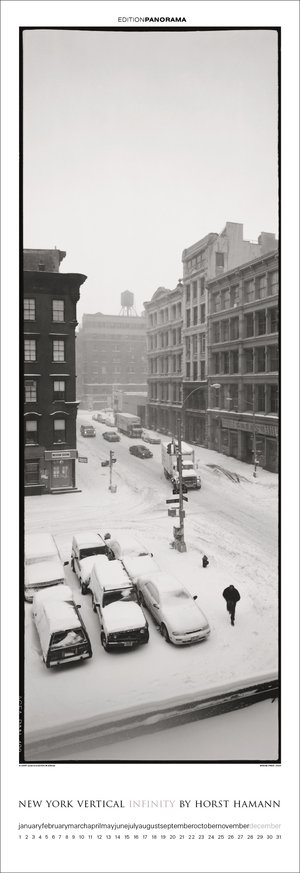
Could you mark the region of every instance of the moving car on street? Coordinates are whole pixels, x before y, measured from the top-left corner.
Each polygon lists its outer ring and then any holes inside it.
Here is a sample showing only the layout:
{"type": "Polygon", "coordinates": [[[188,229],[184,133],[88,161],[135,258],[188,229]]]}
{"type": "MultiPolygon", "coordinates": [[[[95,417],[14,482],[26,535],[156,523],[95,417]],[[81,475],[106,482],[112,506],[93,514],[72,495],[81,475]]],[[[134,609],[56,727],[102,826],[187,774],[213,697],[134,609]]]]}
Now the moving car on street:
{"type": "Polygon", "coordinates": [[[142,439],[143,437],[144,442],[155,445],[160,445],[161,443],[161,439],[146,432],[143,432],[142,439]]]}
{"type": "Polygon", "coordinates": [[[92,593],[92,600],[93,608],[99,618],[101,638],[101,643],[105,651],[109,651],[114,648],[128,648],[147,643],[149,639],[148,623],[142,609],[138,603],[136,591],[119,560],[108,564],[103,557],[96,557],[92,572],[89,587],[92,593]]]}
{"type": "Polygon", "coordinates": [[[86,437],[95,437],[96,435],[96,431],[93,425],[81,425],[80,428],[80,432],[81,436],[86,437]]]}
{"type": "Polygon", "coordinates": [[[209,636],[210,630],[208,620],[196,602],[197,596],[193,597],[175,578],[168,574],[160,572],[155,574],[135,578],[135,585],[137,589],[140,604],[148,608],[159,627],[162,635],[167,642],[171,642],[177,645],[184,645],[205,640],[209,636]]]}
{"type": "Polygon", "coordinates": [[[48,668],[75,660],[79,660],[92,657],[92,650],[90,640],[80,615],[79,608],[74,602],[72,592],[69,586],[62,585],[36,593],[33,600],[33,619],[39,636],[42,652],[43,660],[48,668]]]}
{"type": "Polygon", "coordinates": [[[105,431],[102,435],[104,439],[110,442],[118,442],[120,441],[120,437],[118,433],[112,431],[110,432],[105,431]]]}
{"type": "Polygon", "coordinates": [[[153,458],[153,454],[146,446],[140,445],[134,445],[129,447],[129,452],[133,455],[137,457],[142,459],[149,458],[153,458]]]}

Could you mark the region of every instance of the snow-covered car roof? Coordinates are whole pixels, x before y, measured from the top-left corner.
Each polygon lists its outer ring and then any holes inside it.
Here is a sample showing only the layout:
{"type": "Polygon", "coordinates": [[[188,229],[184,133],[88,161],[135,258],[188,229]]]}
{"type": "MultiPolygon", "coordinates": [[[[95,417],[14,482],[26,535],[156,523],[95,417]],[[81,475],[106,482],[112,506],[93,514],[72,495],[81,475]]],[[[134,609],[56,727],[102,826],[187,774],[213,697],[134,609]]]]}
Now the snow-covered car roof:
{"type": "Polygon", "coordinates": [[[60,604],[67,601],[74,601],[73,594],[71,588],[67,584],[51,587],[47,588],[41,591],[36,593],[35,600],[37,604],[47,602],[59,603],[60,604]]]}
{"type": "Polygon", "coordinates": [[[57,548],[54,540],[51,534],[41,533],[35,534],[25,534],[25,560],[26,564],[36,561],[58,556],[57,548]]]}
{"type": "MultiPolygon", "coordinates": [[[[75,604],[72,598],[72,593],[67,600],[47,597],[45,600],[43,591],[43,599],[42,601],[45,612],[47,616],[49,629],[50,633],[72,629],[81,627],[81,623],[75,608],[75,604]]],[[[48,590],[52,592],[68,587],[66,586],[59,586],[48,590]]],[[[34,598],[34,609],[38,597],[41,598],[41,593],[37,593],[34,598]]]]}
{"type": "Polygon", "coordinates": [[[107,563],[103,563],[102,556],[95,558],[95,568],[96,574],[104,590],[110,590],[127,587],[132,587],[132,584],[127,575],[123,567],[119,561],[110,561],[106,558],[107,563]]]}
{"type": "Polygon", "coordinates": [[[121,531],[116,531],[111,539],[107,540],[107,544],[114,553],[117,558],[123,558],[123,556],[137,556],[141,554],[147,554],[147,549],[135,537],[121,531]]]}
{"type": "Polygon", "coordinates": [[[25,567],[25,587],[36,587],[41,586],[65,579],[63,566],[58,557],[48,561],[37,562],[30,564],[25,567]]]}
{"type": "Polygon", "coordinates": [[[86,530],[88,531],[82,531],[73,535],[73,538],[76,542],[79,548],[87,548],[99,545],[103,545],[104,541],[102,535],[96,531],[86,530]]]}
{"type": "Polygon", "coordinates": [[[140,606],[134,602],[117,601],[105,607],[105,623],[109,633],[145,627],[146,622],[144,614],[140,606]]]}
{"type": "Polygon", "coordinates": [[[158,590],[165,593],[178,591],[185,590],[183,585],[174,577],[170,574],[161,571],[151,574],[146,577],[142,577],[141,582],[143,585],[147,582],[152,582],[156,586],[158,590]]]}
{"type": "Polygon", "coordinates": [[[122,558],[122,563],[131,579],[148,577],[160,571],[160,569],[154,558],[150,555],[139,555],[141,556],[125,557],[122,558]]]}

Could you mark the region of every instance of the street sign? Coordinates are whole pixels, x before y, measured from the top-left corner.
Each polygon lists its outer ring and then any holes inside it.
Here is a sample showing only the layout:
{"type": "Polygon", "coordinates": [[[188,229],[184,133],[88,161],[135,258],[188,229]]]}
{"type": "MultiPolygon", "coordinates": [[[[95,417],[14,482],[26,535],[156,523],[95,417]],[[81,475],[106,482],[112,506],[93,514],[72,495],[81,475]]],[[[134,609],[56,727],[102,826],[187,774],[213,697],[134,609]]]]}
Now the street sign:
{"type": "Polygon", "coordinates": [[[176,517],[176,508],[168,508],[168,516],[175,517],[176,517]]]}
{"type": "Polygon", "coordinates": [[[78,456],[78,462],[83,463],[88,463],[88,457],[80,456],[78,456]]]}
{"type": "Polygon", "coordinates": [[[166,500],[166,503],[169,504],[175,503],[177,506],[179,503],[179,495],[178,497],[174,497],[166,500]]]}

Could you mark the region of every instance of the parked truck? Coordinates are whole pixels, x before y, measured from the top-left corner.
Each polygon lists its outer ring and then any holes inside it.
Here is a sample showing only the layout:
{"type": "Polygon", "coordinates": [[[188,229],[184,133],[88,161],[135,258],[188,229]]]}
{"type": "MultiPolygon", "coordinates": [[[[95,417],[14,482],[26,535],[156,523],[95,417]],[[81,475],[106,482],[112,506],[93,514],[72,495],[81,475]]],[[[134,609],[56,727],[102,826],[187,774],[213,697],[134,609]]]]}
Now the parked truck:
{"type": "MultiPolygon", "coordinates": [[[[182,476],[183,484],[189,489],[201,489],[201,479],[195,464],[195,454],[194,449],[182,441],[181,445],[182,467],[182,476]]],[[[161,448],[162,452],[162,463],[165,477],[170,480],[173,486],[179,486],[178,453],[178,443],[174,440],[162,444],[161,448]]]]}
{"type": "Polygon", "coordinates": [[[141,438],[142,434],[142,429],[141,420],[139,416],[128,413],[116,413],[116,424],[118,431],[130,437],[137,438],[141,438]]]}

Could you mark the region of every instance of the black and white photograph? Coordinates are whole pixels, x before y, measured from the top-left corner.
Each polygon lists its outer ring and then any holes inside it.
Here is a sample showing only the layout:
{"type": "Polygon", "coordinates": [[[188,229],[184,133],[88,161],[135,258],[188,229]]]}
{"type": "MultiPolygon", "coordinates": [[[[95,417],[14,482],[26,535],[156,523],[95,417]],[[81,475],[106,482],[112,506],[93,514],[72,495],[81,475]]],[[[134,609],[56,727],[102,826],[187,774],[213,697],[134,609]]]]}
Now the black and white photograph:
{"type": "Polygon", "coordinates": [[[4,8],[3,66],[8,70],[3,90],[9,135],[4,134],[4,165],[14,162],[3,182],[8,221],[2,233],[4,257],[3,352],[5,383],[2,399],[4,555],[5,609],[4,649],[12,661],[5,679],[8,800],[6,813],[7,873],[107,871],[113,873],[206,871],[223,873],[296,870],[297,803],[292,785],[297,734],[298,589],[295,548],[300,533],[297,503],[298,429],[293,430],[298,400],[298,281],[295,262],[299,244],[295,195],[297,142],[290,116],[299,112],[291,86],[299,57],[296,3],[261,3],[154,2],[26,3],[4,8]]]}
{"type": "Polygon", "coordinates": [[[151,32],[38,29],[22,32],[23,96],[23,251],[25,575],[24,678],[24,761],[248,761],[279,761],[278,680],[279,247],[278,242],[278,157],[279,33],[276,29],[151,32]]]}

